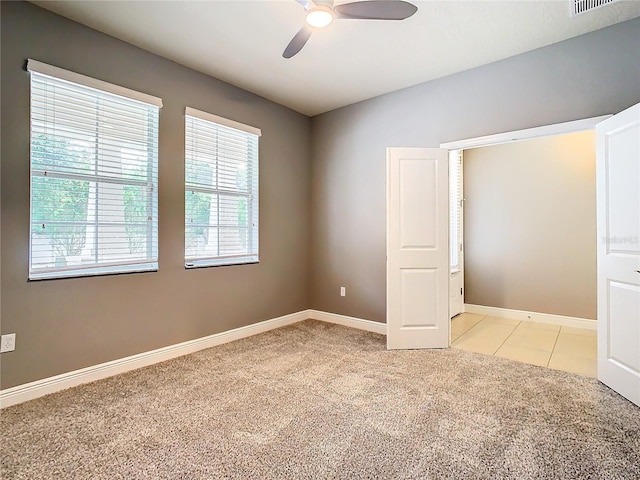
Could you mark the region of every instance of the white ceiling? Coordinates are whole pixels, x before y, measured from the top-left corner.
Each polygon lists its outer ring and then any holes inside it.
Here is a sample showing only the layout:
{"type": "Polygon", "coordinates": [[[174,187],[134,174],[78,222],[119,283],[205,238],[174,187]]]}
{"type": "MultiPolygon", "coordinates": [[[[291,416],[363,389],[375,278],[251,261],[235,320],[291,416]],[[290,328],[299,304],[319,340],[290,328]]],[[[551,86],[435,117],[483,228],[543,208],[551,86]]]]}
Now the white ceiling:
{"type": "Polygon", "coordinates": [[[288,60],[282,58],[282,51],[304,22],[304,9],[293,0],[230,0],[192,1],[33,1],[37,5],[152,52],[255,93],[310,116],[402,88],[492,62],[640,16],[640,0],[621,1],[572,18],[569,14],[569,0],[533,1],[411,1],[419,7],[415,16],[403,21],[337,20],[324,30],[316,32],[298,55],[288,60]]]}

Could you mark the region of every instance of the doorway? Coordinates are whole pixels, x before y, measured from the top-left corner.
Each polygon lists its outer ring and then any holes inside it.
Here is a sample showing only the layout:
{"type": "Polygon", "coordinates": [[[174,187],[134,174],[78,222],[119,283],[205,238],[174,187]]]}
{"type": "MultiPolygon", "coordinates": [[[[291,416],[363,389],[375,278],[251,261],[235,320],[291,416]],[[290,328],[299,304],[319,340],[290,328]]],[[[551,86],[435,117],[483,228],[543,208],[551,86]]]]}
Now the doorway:
{"type": "Polygon", "coordinates": [[[465,241],[460,257],[467,262],[466,312],[451,323],[451,342],[454,347],[592,376],[596,375],[595,301],[596,291],[595,152],[595,137],[592,130],[548,135],[515,141],[515,135],[507,142],[461,150],[450,150],[451,317],[461,312],[454,295],[456,275],[464,275],[464,263],[457,261],[457,234],[462,230],[464,204],[465,241]],[[458,171],[457,164],[465,161],[466,165],[458,171]],[[462,180],[465,171],[464,202],[462,180]]]}
{"type": "MultiPolygon", "coordinates": [[[[488,147],[550,137],[584,131],[593,131],[595,125],[611,116],[606,115],[598,117],[528,129],[497,134],[444,143],[439,146],[449,151],[450,184],[450,215],[452,219],[450,225],[451,272],[452,276],[459,271],[463,280],[462,301],[464,311],[469,306],[464,290],[464,227],[464,193],[463,179],[464,151],[484,147],[488,147]]],[[[459,305],[453,305],[453,301],[460,302],[459,298],[454,298],[452,287],[451,294],[450,316],[459,309],[459,305]]],[[[572,324],[573,328],[584,325],[572,324]]],[[[523,311],[526,309],[519,309],[523,313],[532,313],[523,311]]],[[[532,320],[530,316],[522,319],[532,320]]],[[[580,315],[573,315],[574,318],[580,315]]]]}
{"type": "MultiPolygon", "coordinates": [[[[465,186],[465,249],[461,250],[462,211],[462,195],[452,187],[461,174],[450,168],[451,186],[451,260],[452,276],[464,270],[463,255],[467,260],[467,290],[466,303],[478,310],[482,305],[509,311],[543,312],[576,320],[572,326],[589,328],[596,317],[596,259],[595,136],[592,130],[466,150],[464,154],[464,172],[468,179],[465,186]]],[[[452,303],[451,316],[459,312],[452,303]]],[[[486,310],[473,312],[496,315],[486,310]]],[[[555,319],[540,316],[542,322],[555,319]]],[[[462,161],[460,152],[452,152],[462,161]]]]}

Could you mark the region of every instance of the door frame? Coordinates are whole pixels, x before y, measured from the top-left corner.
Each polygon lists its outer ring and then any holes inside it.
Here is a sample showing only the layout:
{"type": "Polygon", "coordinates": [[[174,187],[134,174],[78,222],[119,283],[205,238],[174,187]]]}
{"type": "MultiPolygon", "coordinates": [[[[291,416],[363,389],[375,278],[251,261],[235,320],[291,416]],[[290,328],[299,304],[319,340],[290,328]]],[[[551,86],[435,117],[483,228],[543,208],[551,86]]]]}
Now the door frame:
{"type": "Polygon", "coordinates": [[[594,117],[578,120],[519,130],[447,142],[440,144],[440,148],[451,150],[462,150],[486,146],[489,146],[538,138],[590,130],[594,130],[597,124],[613,116],[611,113],[603,116],[594,117]]]}

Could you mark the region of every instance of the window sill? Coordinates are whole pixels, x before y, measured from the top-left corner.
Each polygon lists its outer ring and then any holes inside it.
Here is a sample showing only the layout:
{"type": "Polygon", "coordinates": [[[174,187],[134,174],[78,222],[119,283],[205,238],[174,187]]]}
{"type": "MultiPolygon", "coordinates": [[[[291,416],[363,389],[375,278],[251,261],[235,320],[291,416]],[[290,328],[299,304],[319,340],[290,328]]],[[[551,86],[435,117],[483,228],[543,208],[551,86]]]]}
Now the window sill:
{"type": "Polygon", "coordinates": [[[258,264],[260,259],[256,256],[243,256],[241,257],[230,257],[218,259],[204,259],[188,261],[185,262],[185,269],[189,270],[192,269],[216,267],[232,266],[239,265],[258,264]]]}
{"type": "Polygon", "coordinates": [[[52,280],[72,278],[78,278],[100,276],[139,273],[158,272],[158,262],[141,265],[136,265],[101,267],[86,269],[74,269],[53,271],[41,272],[30,272],[28,281],[35,281],[52,280]]]}

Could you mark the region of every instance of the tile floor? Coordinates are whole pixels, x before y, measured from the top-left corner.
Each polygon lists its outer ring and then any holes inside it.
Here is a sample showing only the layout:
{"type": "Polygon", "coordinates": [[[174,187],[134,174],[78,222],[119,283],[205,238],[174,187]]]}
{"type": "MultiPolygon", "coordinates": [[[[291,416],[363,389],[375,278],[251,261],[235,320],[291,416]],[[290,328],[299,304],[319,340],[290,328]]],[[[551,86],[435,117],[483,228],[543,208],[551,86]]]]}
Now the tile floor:
{"type": "Polygon", "coordinates": [[[572,328],[533,322],[516,320],[468,313],[463,313],[451,319],[451,335],[452,347],[474,352],[501,357],[596,378],[596,331],[583,329],[572,328]]]}

